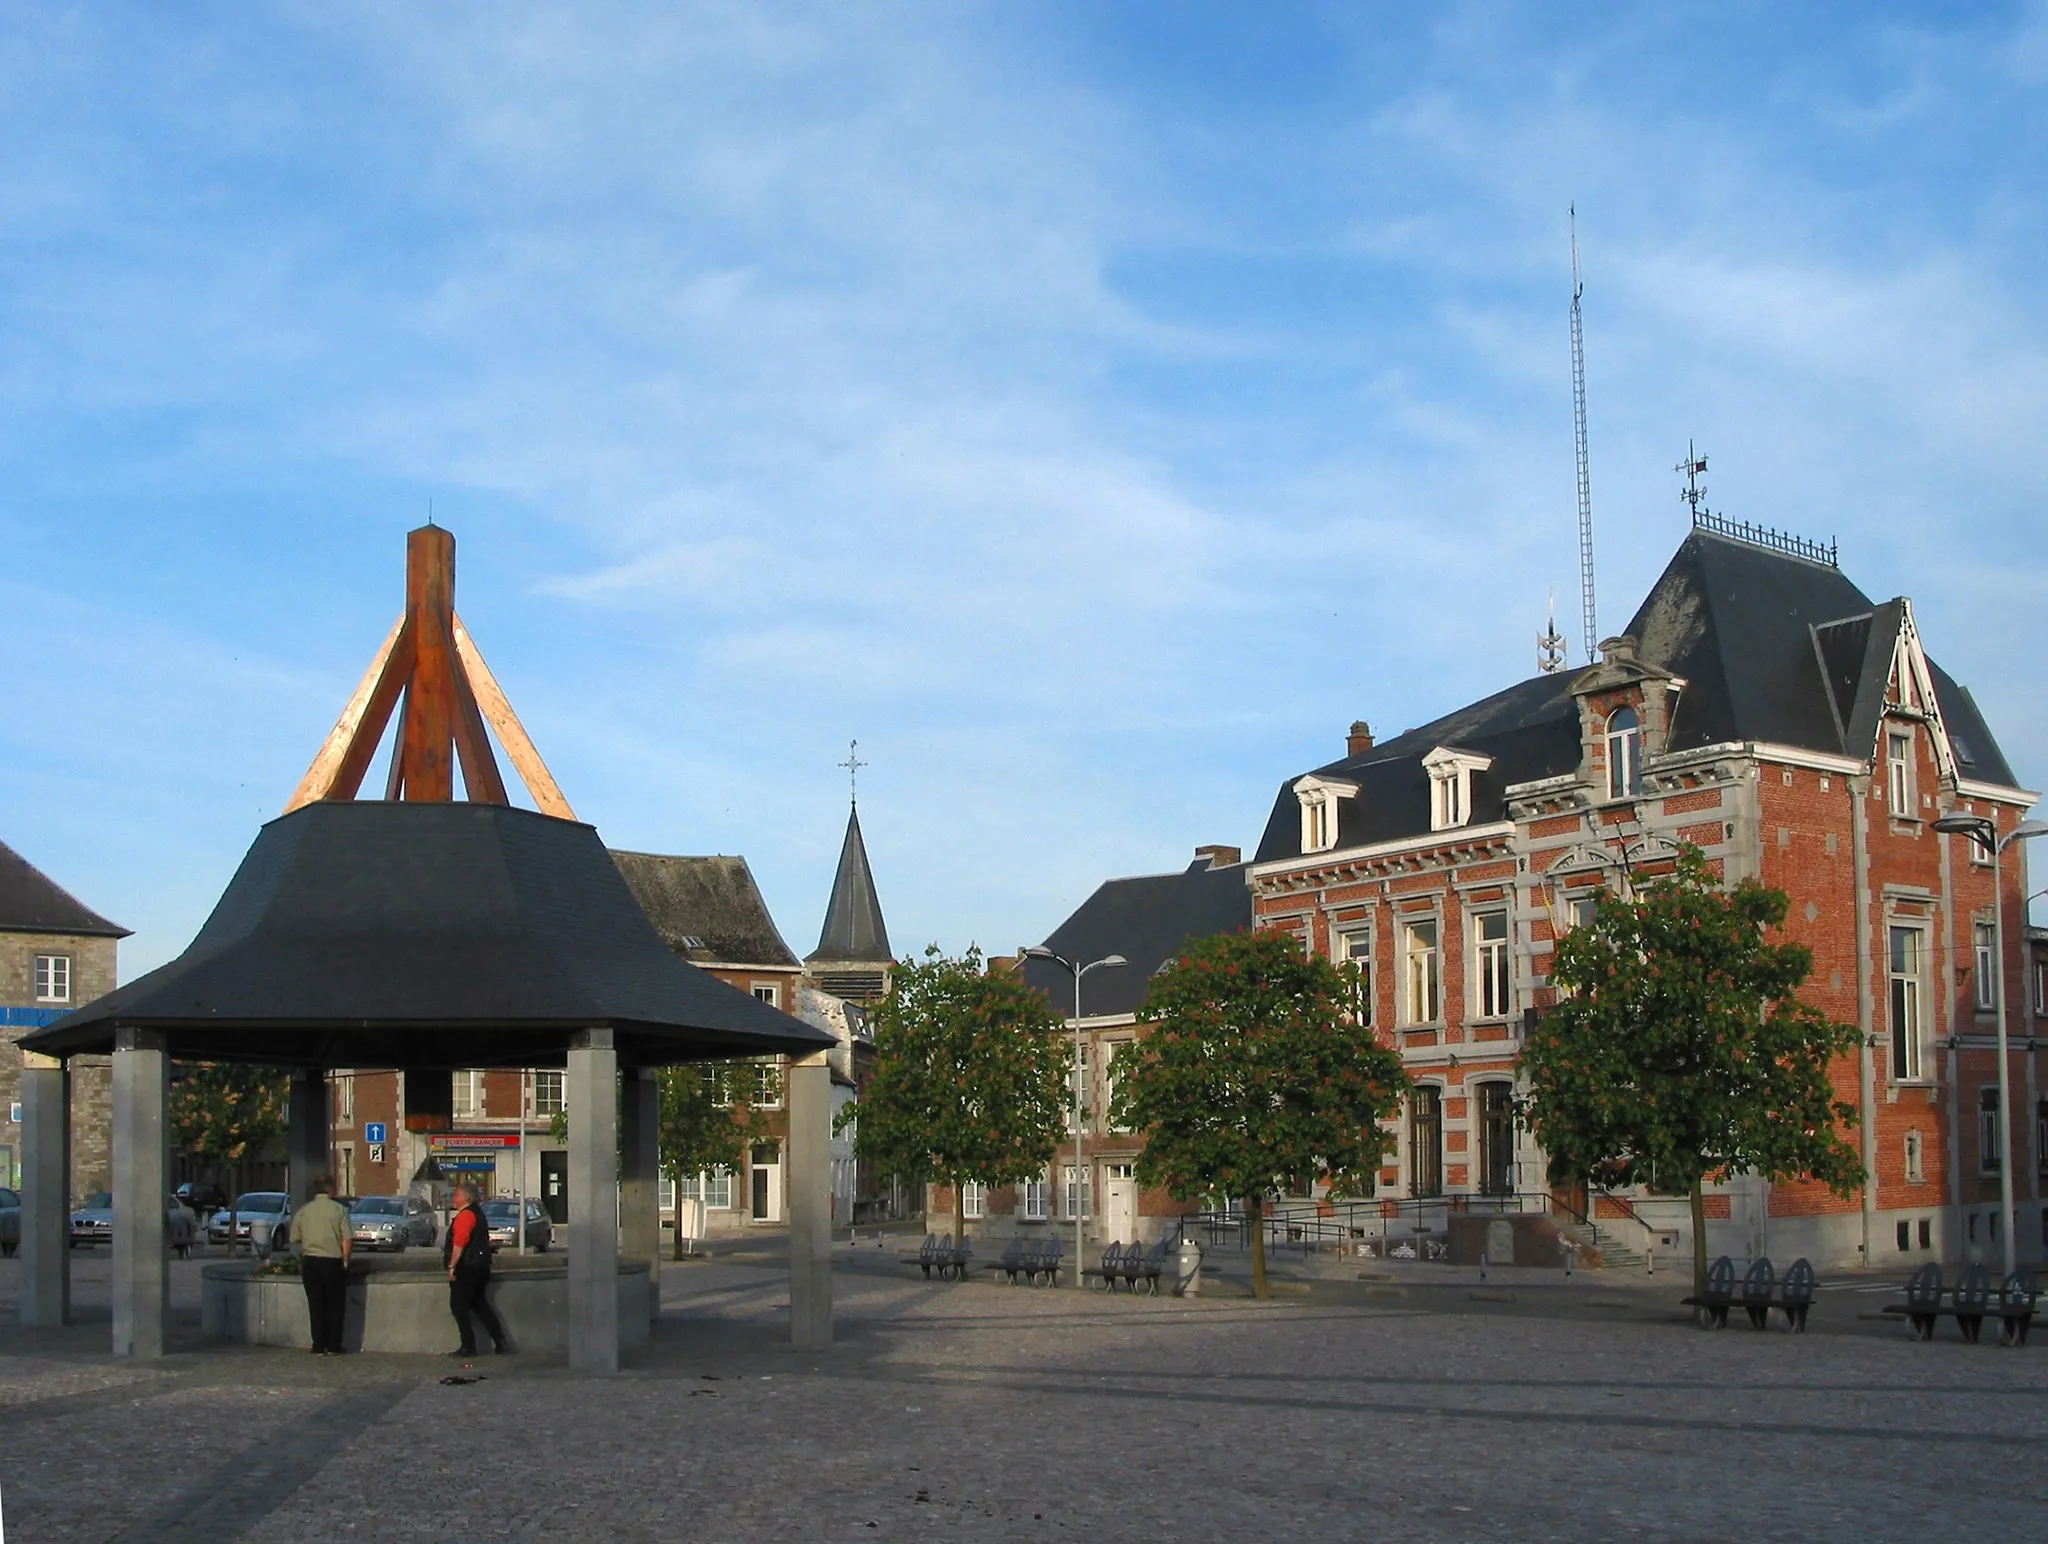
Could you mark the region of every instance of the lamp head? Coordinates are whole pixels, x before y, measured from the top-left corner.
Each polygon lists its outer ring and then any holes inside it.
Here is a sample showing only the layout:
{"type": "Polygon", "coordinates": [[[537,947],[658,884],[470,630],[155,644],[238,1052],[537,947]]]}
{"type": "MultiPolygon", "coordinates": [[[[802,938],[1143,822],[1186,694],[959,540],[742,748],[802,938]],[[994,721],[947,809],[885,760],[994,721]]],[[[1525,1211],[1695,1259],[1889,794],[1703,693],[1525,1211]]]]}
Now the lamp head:
{"type": "Polygon", "coordinates": [[[1955,813],[1940,817],[1933,822],[1933,829],[1942,833],[1978,836],[1996,829],[1995,824],[1987,817],[1971,814],[1955,813]]]}

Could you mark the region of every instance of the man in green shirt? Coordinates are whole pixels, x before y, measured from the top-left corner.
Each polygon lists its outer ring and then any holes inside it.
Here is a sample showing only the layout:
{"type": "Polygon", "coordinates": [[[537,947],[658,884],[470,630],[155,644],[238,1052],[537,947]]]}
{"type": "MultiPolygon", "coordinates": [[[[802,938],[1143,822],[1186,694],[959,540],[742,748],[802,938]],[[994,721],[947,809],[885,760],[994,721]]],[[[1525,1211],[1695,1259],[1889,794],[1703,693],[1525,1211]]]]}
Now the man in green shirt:
{"type": "Polygon", "coordinates": [[[312,1183],[313,1196],[293,1218],[289,1235],[300,1256],[302,1280],[307,1298],[313,1355],[342,1355],[346,1302],[346,1275],[352,1251],[352,1232],[348,1213],[333,1197],[332,1177],[321,1174],[312,1183]]]}

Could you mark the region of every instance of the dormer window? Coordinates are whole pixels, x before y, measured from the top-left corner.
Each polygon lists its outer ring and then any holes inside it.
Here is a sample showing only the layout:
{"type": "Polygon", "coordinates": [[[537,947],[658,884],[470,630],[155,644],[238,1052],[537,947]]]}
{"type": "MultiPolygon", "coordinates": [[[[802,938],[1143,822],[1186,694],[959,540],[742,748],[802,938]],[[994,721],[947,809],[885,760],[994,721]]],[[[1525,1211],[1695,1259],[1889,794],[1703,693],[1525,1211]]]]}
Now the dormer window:
{"type": "Polygon", "coordinates": [[[1301,850],[1304,854],[1328,851],[1336,846],[1339,838],[1338,799],[1357,795],[1357,785],[1310,775],[1298,780],[1293,786],[1301,810],[1301,850]]]}
{"type": "Polygon", "coordinates": [[[1440,746],[1422,760],[1429,775],[1431,790],[1431,830],[1453,829],[1469,823],[1472,813],[1471,777],[1474,772],[1487,770],[1491,765],[1491,758],[1440,746]]]}
{"type": "Polygon", "coordinates": [[[1634,709],[1622,706],[1607,719],[1605,742],[1608,779],[1608,797],[1616,799],[1634,797],[1641,793],[1642,743],[1640,718],[1634,709]]]}

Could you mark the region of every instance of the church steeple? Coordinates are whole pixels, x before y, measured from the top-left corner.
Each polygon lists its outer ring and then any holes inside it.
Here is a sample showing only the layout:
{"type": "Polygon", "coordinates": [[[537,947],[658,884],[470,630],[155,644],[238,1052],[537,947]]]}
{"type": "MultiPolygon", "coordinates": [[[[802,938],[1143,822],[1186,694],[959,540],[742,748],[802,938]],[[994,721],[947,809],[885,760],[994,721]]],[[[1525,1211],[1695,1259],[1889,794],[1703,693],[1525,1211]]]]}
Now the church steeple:
{"type": "MultiPolygon", "coordinates": [[[[805,961],[822,990],[850,1001],[872,1001],[883,995],[889,967],[894,963],[858,816],[857,801],[851,803],[848,822],[818,947],[805,961]]],[[[851,774],[863,764],[850,752],[848,765],[851,774]]]]}

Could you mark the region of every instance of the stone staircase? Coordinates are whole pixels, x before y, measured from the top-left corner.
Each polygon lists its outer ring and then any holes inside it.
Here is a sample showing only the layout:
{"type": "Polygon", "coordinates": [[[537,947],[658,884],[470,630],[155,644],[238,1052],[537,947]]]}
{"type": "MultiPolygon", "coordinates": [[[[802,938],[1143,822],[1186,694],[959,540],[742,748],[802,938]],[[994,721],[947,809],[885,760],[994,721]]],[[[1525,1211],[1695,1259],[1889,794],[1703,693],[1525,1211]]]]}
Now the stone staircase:
{"type": "Polygon", "coordinates": [[[1643,1250],[1624,1243],[1617,1230],[1602,1229],[1598,1225],[1555,1218],[1555,1224],[1560,1234],[1574,1241],[1581,1250],[1580,1260],[1591,1268],[1643,1272],[1646,1267],[1646,1255],[1643,1250]],[[1599,1265],[1593,1266],[1589,1254],[1597,1255],[1599,1265]]]}

